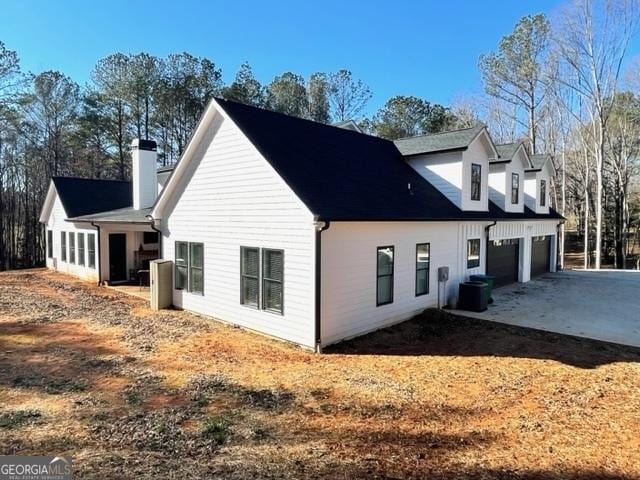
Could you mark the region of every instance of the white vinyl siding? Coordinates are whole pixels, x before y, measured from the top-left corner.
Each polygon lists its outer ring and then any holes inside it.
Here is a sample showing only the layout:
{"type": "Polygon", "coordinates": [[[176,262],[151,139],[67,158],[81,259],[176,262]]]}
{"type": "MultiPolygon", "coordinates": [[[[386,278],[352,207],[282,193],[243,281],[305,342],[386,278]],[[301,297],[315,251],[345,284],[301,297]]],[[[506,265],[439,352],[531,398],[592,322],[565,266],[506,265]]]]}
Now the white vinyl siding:
{"type": "Polygon", "coordinates": [[[311,347],[315,346],[315,288],[315,229],[313,216],[270,165],[232,122],[215,115],[213,121],[203,126],[207,131],[190,160],[185,177],[174,179],[179,185],[162,220],[164,258],[174,258],[174,240],[205,242],[204,260],[204,295],[195,295],[183,290],[174,290],[173,303],[178,307],[214,317],[221,320],[311,347]],[[241,246],[283,250],[286,252],[282,288],[286,299],[282,317],[260,309],[248,308],[240,302],[241,283],[239,254],[241,246]]]}
{"type": "Polygon", "coordinates": [[[85,234],[85,236],[96,233],[96,229],[88,224],[67,222],[67,217],[61,202],[56,194],[45,224],[46,228],[53,231],[53,258],[47,258],[47,267],[63,273],[67,273],[86,280],[97,281],[98,279],[97,268],[89,266],[89,259],[87,258],[86,265],[79,265],[76,258],[75,262],[71,261],[70,251],[71,247],[71,239],[78,232],[85,234]]]}

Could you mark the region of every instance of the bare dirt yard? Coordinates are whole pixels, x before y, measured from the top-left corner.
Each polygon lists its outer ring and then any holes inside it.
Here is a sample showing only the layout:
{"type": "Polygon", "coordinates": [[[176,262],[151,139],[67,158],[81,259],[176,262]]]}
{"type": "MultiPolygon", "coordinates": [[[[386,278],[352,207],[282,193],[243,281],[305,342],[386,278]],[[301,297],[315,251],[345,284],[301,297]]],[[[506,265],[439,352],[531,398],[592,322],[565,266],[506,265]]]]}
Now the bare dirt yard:
{"type": "Polygon", "coordinates": [[[476,320],[467,320],[432,311],[399,326],[344,343],[321,356],[182,311],[151,312],[141,300],[49,272],[35,270],[0,274],[0,454],[65,454],[73,457],[77,479],[232,478],[386,478],[472,479],[549,478],[591,479],[640,478],[640,350],[476,320]]]}

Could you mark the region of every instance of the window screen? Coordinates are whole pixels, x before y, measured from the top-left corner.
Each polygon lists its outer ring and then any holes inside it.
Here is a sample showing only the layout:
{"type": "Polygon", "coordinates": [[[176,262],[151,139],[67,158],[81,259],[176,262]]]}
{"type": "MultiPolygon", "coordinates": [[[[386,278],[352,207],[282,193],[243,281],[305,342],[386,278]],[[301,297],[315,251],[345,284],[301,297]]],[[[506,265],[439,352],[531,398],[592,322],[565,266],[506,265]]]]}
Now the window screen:
{"type": "Polygon", "coordinates": [[[283,285],[284,263],[284,252],[280,250],[263,249],[263,267],[262,271],[263,279],[262,291],[263,305],[264,310],[282,314],[283,312],[283,285]]]}
{"type": "Polygon", "coordinates": [[[51,230],[47,230],[47,254],[48,258],[53,258],[53,231],[51,230]]]}
{"type": "Polygon", "coordinates": [[[415,292],[416,296],[427,294],[429,293],[430,244],[428,243],[421,244],[417,244],[416,249],[416,279],[415,292]]]}
{"type": "Polygon", "coordinates": [[[188,284],[188,242],[175,242],[175,289],[181,290],[187,288],[188,284]]]}
{"type": "Polygon", "coordinates": [[[95,268],[95,234],[87,234],[87,266],[90,268],[95,268]]]}
{"type": "Polygon", "coordinates": [[[480,239],[468,239],[467,266],[468,269],[475,268],[480,266],[480,239]]]}
{"type": "Polygon", "coordinates": [[[71,232],[69,234],[69,262],[71,263],[75,263],[75,233],[71,232]]]}
{"type": "Polygon", "coordinates": [[[471,164],[471,200],[478,201],[481,199],[481,165],[477,164],[471,164]]]}
{"type": "Polygon", "coordinates": [[[204,270],[203,247],[203,243],[189,243],[189,288],[189,292],[203,294],[204,292],[204,270]]]}
{"type": "Polygon", "coordinates": [[[260,254],[258,248],[245,247],[241,247],[241,304],[253,307],[258,309],[259,303],[259,266],[260,254]]]}
{"type": "Polygon", "coordinates": [[[78,265],[84,265],[85,263],[85,250],[84,233],[79,233],[77,234],[78,240],[78,265]]]}
{"type": "Polygon", "coordinates": [[[67,244],[66,240],[67,236],[65,231],[61,232],[61,261],[66,262],[67,260],[67,244]]]}
{"type": "Polygon", "coordinates": [[[388,246],[386,247],[377,247],[377,283],[376,288],[377,306],[389,304],[393,302],[394,261],[394,246],[388,246]]]}
{"type": "Polygon", "coordinates": [[[511,191],[511,203],[516,205],[519,201],[519,174],[515,173],[512,173],[511,180],[512,180],[511,191]]]}

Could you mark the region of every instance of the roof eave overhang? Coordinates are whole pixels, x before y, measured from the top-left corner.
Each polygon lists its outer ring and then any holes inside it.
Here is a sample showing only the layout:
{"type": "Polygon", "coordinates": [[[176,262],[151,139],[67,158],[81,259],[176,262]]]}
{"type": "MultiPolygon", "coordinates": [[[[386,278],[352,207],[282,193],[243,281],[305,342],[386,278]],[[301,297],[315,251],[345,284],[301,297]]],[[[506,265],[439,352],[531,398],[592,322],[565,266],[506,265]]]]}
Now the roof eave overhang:
{"type": "Polygon", "coordinates": [[[407,154],[402,154],[403,158],[408,158],[425,155],[454,152],[463,151],[467,150],[469,146],[466,146],[462,147],[458,147],[443,149],[436,150],[432,150],[427,152],[423,152],[407,154]]]}

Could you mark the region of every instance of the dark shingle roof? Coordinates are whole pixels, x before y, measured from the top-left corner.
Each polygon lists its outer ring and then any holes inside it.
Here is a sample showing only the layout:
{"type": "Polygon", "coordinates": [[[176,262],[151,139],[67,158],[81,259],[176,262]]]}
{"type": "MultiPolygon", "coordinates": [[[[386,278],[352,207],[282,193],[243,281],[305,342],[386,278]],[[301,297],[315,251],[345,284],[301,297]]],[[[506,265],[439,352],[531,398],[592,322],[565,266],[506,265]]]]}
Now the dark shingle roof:
{"type": "Polygon", "coordinates": [[[550,158],[548,154],[533,154],[535,155],[530,155],[530,158],[533,165],[534,169],[541,169],[544,165],[550,158]]]}
{"type": "Polygon", "coordinates": [[[500,155],[500,160],[511,160],[522,143],[523,142],[516,142],[512,143],[498,145],[495,145],[499,155],[500,155]]]}
{"type": "Polygon", "coordinates": [[[174,170],[175,165],[171,164],[173,165],[169,165],[161,167],[160,166],[157,170],[157,173],[170,172],[174,170]]]}
{"type": "Polygon", "coordinates": [[[90,179],[70,177],[53,177],[52,180],[68,218],[132,206],[132,189],[131,182],[126,181],[90,179]]]}
{"type": "Polygon", "coordinates": [[[112,210],[104,212],[76,217],[72,219],[73,221],[86,222],[124,223],[150,223],[150,220],[146,217],[151,213],[151,208],[148,208],[136,210],[131,207],[127,207],[125,208],[112,210]]]}
{"type": "Polygon", "coordinates": [[[465,150],[473,140],[484,128],[481,124],[470,128],[439,133],[399,139],[394,142],[399,151],[405,156],[408,156],[441,151],[465,150]]]}
{"type": "MultiPolygon", "coordinates": [[[[442,220],[512,218],[536,218],[534,212],[522,214],[507,214],[492,203],[489,212],[463,212],[438,190],[407,164],[394,142],[349,130],[322,124],[216,98],[219,104],[314,215],[324,220],[369,220],[373,221],[392,220],[442,220]]],[[[484,127],[476,127],[474,137],[484,127]]]]}

